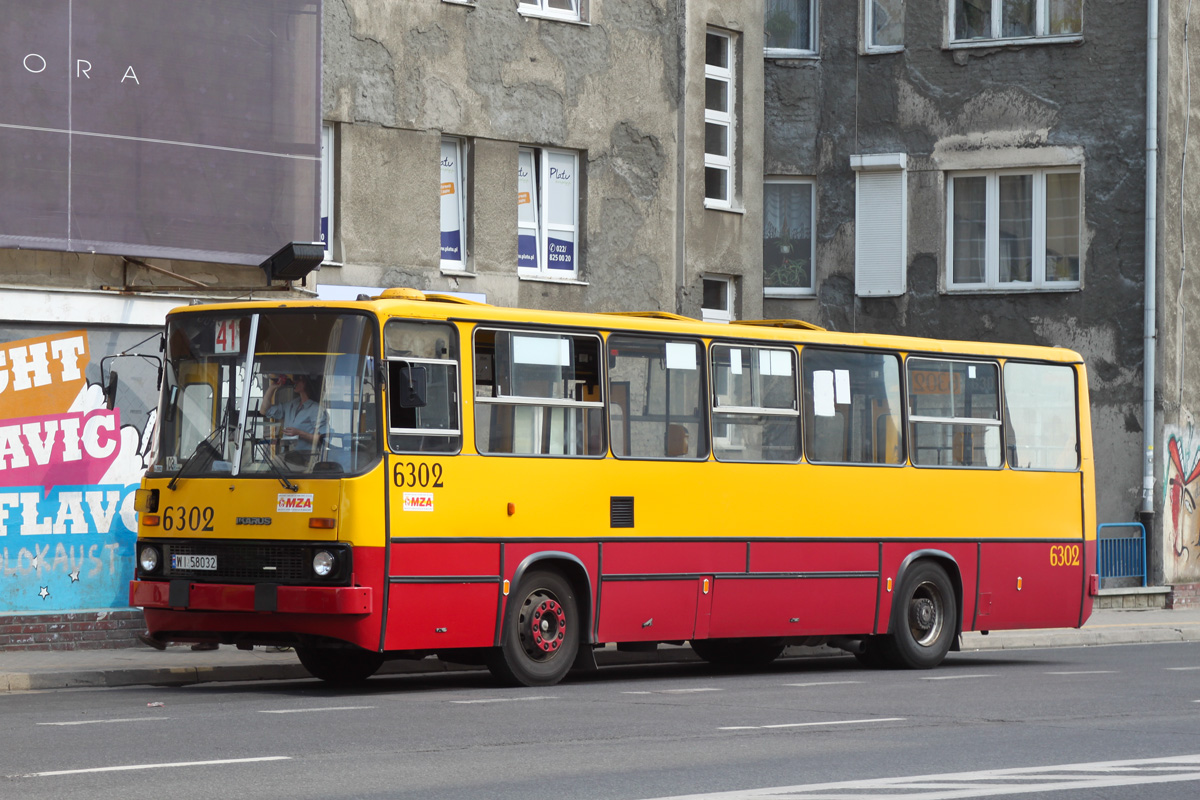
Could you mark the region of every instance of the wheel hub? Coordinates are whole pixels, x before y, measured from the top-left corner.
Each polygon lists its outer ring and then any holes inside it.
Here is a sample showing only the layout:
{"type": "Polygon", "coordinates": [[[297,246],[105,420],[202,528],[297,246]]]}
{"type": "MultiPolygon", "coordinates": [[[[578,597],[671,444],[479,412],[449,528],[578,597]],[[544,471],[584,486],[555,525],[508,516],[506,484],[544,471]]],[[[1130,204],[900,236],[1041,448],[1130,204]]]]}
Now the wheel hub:
{"type": "Polygon", "coordinates": [[[554,598],[544,597],[530,599],[534,601],[532,612],[528,617],[527,638],[527,649],[536,654],[547,656],[554,654],[562,644],[567,633],[566,614],[562,606],[554,598]]]}

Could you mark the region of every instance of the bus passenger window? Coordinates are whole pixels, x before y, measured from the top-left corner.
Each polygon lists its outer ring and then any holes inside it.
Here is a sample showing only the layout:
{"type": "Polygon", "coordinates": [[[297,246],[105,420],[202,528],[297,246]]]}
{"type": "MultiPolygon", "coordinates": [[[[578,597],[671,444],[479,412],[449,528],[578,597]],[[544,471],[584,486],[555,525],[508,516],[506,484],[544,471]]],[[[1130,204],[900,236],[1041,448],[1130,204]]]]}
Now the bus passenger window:
{"type": "Polygon", "coordinates": [[[1078,469],[1080,458],[1077,413],[1075,371],[1071,366],[1027,363],[1009,361],[1003,367],[1005,419],[1005,435],[1009,465],[1016,469],[1053,470],[1073,471],[1078,469]]]}
{"type": "Polygon", "coordinates": [[[461,432],[458,396],[459,389],[457,336],[453,327],[445,324],[393,320],[388,321],[384,328],[385,355],[388,361],[388,419],[390,448],[396,452],[423,452],[452,453],[460,450],[461,432]]]}
{"type": "Polygon", "coordinates": [[[711,366],[713,378],[713,449],[718,461],[797,461],[800,456],[800,426],[794,349],[741,346],[714,344],[711,350],[711,366]]]}
{"type": "Polygon", "coordinates": [[[891,354],[826,350],[809,346],[804,348],[802,355],[804,403],[804,437],[806,458],[812,462],[855,464],[904,464],[904,443],[901,434],[901,400],[898,356],[891,354]]]}
{"type": "Polygon", "coordinates": [[[610,402],[609,410],[614,455],[625,458],[660,458],[705,459],[708,454],[705,389],[703,370],[703,346],[698,342],[613,334],[608,338],[610,402]]]}
{"type": "Polygon", "coordinates": [[[593,334],[568,334],[480,329],[474,336],[476,447],[480,453],[580,457],[602,457],[607,453],[603,430],[603,404],[600,391],[600,337],[593,334]]]}
{"type": "Polygon", "coordinates": [[[908,391],[913,463],[920,466],[999,468],[1002,462],[999,402],[999,369],[996,363],[923,358],[907,359],[908,391]]]}

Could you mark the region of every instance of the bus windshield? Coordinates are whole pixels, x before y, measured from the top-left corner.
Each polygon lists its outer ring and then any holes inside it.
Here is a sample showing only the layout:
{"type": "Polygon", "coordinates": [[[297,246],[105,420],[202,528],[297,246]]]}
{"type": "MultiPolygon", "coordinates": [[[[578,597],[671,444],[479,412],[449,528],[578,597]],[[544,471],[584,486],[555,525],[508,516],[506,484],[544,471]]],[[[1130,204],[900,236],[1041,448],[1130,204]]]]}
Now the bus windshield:
{"type": "Polygon", "coordinates": [[[368,316],[327,311],[279,310],[267,312],[236,311],[178,315],[168,321],[159,454],[153,472],[189,476],[237,475],[282,479],[299,474],[329,477],[362,472],[381,457],[375,361],[375,327],[368,316]]]}

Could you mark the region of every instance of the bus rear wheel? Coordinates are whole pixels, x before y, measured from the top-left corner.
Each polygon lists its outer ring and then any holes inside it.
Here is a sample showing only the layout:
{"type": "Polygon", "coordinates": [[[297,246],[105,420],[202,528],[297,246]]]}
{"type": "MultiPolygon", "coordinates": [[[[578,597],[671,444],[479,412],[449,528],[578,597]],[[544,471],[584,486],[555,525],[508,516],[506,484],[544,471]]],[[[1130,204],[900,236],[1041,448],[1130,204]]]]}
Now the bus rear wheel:
{"type": "Polygon", "coordinates": [[[690,644],[694,652],[703,660],[715,666],[726,669],[753,669],[763,667],[775,660],[783,651],[784,645],[776,640],[764,639],[743,638],[741,639],[710,639],[692,640],[690,644]]]}
{"type": "Polygon", "coordinates": [[[312,676],[329,683],[339,685],[351,685],[363,682],[377,671],[385,660],[383,654],[362,649],[307,647],[298,646],[294,649],[301,663],[312,676]]]}
{"type": "Polygon", "coordinates": [[[891,633],[886,642],[887,661],[892,667],[912,669],[930,669],[943,661],[956,635],[957,610],[955,594],[950,580],[943,569],[932,561],[915,563],[907,572],[894,602],[891,633]]]}
{"type": "Polygon", "coordinates": [[[508,600],[500,647],[492,655],[488,664],[490,671],[500,681],[508,685],[545,686],[556,684],[564,678],[573,664],[579,648],[578,612],[575,596],[568,582],[557,573],[546,571],[534,571],[526,575],[508,600]]]}

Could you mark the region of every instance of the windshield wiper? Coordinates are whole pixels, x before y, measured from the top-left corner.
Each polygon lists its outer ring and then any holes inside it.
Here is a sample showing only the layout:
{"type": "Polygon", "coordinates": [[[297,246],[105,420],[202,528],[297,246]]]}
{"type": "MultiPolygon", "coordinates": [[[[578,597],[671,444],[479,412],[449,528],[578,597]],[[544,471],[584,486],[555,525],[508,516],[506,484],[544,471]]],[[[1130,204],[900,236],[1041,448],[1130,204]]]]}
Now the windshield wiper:
{"type": "Polygon", "coordinates": [[[289,480],[279,465],[279,460],[278,456],[270,452],[268,445],[268,440],[257,440],[253,442],[253,447],[257,448],[261,447],[264,460],[270,467],[275,476],[281,483],[286,488],[290,491],[295,492],[299,490],[298,485],[289,480]]]}
{"type": "Polygon", "coordinates": [[[168,484],[167,488],[173,491],[179,481],[190,468],[195,467],[192,471],[196,472],[209,467],[221,456],[220,452],[214,444],[215,437],[223,431],[224,426],[218,426],[203,440],[197,444],[194,450],[185,460],[175,475],[168,484]]]}

